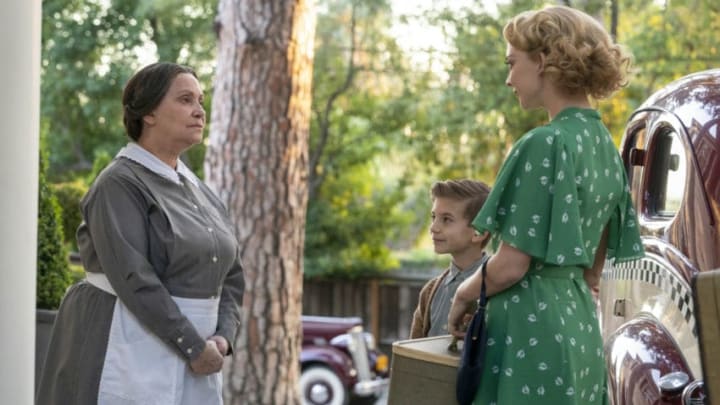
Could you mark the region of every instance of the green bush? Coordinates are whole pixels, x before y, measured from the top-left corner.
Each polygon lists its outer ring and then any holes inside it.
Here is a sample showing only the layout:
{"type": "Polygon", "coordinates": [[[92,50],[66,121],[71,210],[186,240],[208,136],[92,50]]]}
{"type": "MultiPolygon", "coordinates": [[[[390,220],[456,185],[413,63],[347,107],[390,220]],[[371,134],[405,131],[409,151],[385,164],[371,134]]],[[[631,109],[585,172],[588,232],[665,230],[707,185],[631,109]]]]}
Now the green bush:
{"type": "Polygon", "coordinates": [[[65,245],[69,247],[73,252],[78,250],[75,233],[82,220],[80,205],[81,200],[87,191],[87,187],[84,181],[79,179],[71,182],[58,183],[51,186],[61,208],[62,214],[62,220],[63,238],[65,245]]]}
{"type": "Polygon", "coordinates": [[[56,309],[71,281],[67,252],[63,243],[62,218],[61,209],[51,187],[47,184],[46,171],[48,166],[45,154],[41,147],[40,156],[39,185],[37,248],[37,283],[36,306],[43,309],[56,309]]]}

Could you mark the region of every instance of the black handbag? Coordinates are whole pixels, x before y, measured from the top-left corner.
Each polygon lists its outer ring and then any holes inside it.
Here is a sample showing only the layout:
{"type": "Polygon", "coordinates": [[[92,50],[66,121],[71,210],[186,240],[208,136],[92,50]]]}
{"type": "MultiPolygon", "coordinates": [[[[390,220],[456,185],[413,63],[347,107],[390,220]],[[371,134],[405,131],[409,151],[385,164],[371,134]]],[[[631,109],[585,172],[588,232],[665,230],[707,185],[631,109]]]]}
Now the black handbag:
{"type": "Polygon", "coordinates": [[[487,331],[485,323],[485,312],[487,300],[485,283],[487,260],[482,263],[481,268],[482,283],[480,296],[477,309],[473,316],[464,338],[464,342],[459,364],[456,386],[456,399],[460,405],[468,405],[472,404],[480,384],[481,376],[487,343],[487,331]]]}

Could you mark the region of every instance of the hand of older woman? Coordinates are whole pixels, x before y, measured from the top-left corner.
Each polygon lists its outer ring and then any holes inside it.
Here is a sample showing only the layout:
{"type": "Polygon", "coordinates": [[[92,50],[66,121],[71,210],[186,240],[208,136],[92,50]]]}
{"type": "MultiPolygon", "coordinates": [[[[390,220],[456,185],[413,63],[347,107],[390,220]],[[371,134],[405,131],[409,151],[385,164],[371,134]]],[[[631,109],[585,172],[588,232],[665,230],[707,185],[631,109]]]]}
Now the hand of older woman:
{"type": "Polygon", "coordinates": [[[222,369],[223,361],[223,356],[218,349],[216,342],[212,340],[208,340],[202,353],[190,363],[190,368],[194,373],[204,375],[212,374],[218,372],[222,369]]]}

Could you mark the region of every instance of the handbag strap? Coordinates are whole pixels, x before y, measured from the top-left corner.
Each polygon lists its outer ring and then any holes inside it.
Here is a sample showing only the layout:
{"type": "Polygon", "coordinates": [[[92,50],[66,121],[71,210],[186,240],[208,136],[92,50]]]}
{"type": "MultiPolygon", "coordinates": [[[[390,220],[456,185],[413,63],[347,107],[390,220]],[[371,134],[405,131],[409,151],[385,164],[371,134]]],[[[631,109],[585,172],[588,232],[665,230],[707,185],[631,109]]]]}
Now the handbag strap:
{"type": "MultiPolygon", "coordinates": [[[[482,280],[480,297],[478,301],[478,307],[476,311],[477,313],[478,311],[483,317],[487,303],[486,286],[485,284],[486,270],[487,264],[489,260],[485,260],[481,265],[481,276],[482,280]]],[[[473,329],[470,331],[472,340],[476,340],[479,338],[481,327],[484,322],[476,322],[472,325],[473,329]]]]}

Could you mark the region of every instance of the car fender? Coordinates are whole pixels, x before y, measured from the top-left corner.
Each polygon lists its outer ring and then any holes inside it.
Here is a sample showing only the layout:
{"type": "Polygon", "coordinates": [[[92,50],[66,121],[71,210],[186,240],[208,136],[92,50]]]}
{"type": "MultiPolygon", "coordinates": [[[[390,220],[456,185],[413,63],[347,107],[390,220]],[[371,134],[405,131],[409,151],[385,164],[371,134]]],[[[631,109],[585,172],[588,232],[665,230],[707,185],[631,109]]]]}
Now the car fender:
{"type": "Polygon", "coordinates": [[[662,403],[680,403],[680,392],[670,398],[662,396],[658,384],[662,377],[673,372],[684,372],[693,380],[693,375],[678,346],[670,333],[651,314],[640,314],[618,328],[606,341],[605,347],[610,391],[614,405],[662,403]]]}
{"type": "Polygon", "coordinates": [[[351,357],[346,353],[331,346],[320,346],[304,345],[300,355],[301,368],[304,369],[309,366],[321,364],[331,369],[334,373],[338,375],[341,380],[346,387],[352,387],[357,380],[356,375],[357,373],[354,367],[351,357]]]}

